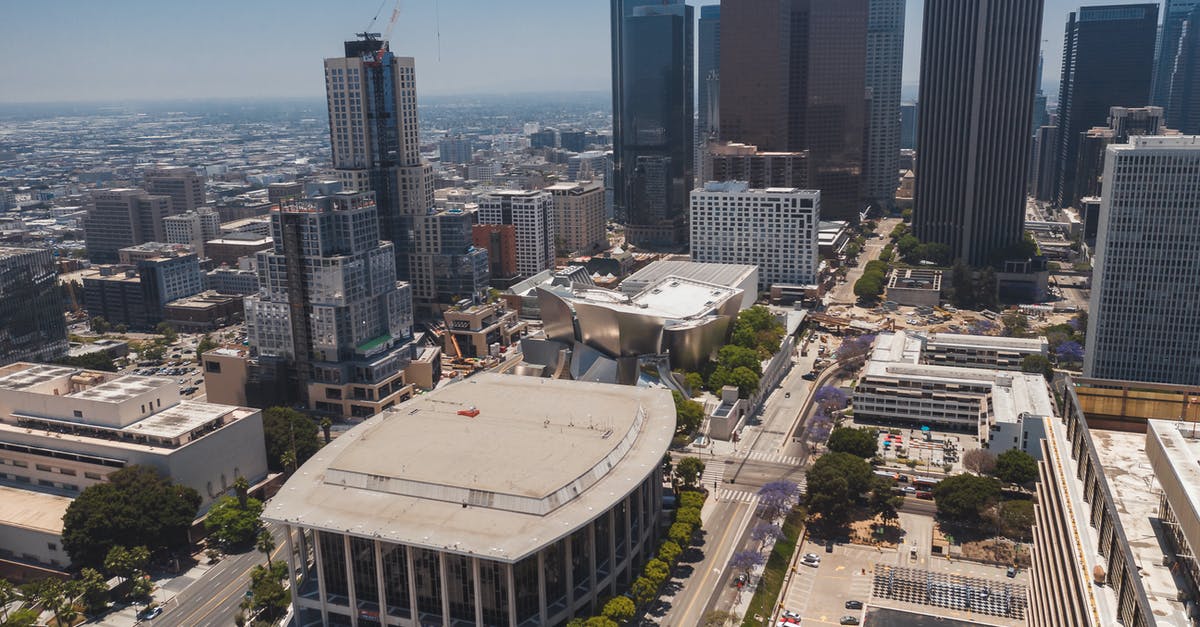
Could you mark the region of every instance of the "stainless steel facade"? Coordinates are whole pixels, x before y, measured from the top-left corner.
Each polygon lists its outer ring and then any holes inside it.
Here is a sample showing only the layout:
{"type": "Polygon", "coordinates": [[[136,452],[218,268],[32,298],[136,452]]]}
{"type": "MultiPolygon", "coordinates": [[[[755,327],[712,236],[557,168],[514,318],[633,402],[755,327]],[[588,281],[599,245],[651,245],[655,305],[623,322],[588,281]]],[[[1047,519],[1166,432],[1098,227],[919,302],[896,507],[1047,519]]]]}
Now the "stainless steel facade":
{"type": "Polygon", "coordinates": [[[977,266],[989,263],[994,252],[1021,241],[1024,221],[1026,171],[1030,152],[1030,134],[1044,0],[927,0],[924,9],[918,127],[919,162],[914,201],[914,228],[920,240],[950,245],[954,256],[977,266]]]}

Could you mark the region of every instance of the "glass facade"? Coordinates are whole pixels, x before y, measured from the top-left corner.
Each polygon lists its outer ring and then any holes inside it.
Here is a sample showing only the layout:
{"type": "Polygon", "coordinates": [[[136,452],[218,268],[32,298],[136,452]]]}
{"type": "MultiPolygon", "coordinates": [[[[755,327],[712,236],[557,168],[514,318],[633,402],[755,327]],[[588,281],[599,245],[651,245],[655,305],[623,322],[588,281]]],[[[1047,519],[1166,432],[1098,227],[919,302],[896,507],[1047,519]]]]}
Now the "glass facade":
{"type": "Polygon", "coordinates": [[[436,625],[508,627],[560,624],[576,615],[588,615],[602,599],[619,592],[654,549],[662,496],[654,474],[604,514],[513,564],[473,556],[394,544],[384,541],[329,532],[290,528],[295,550],[288,552],[289,564],[298,578],[295,613],[298,625],[350,625],[357,627],[436,625]],[[617,554],[625,557],[613,560],[613,542],[619,542],[617,554]],[[311,548],[319,569],[306,557],[311,548]],[[325,589],[324,599],[315,591],[325,589]]]}

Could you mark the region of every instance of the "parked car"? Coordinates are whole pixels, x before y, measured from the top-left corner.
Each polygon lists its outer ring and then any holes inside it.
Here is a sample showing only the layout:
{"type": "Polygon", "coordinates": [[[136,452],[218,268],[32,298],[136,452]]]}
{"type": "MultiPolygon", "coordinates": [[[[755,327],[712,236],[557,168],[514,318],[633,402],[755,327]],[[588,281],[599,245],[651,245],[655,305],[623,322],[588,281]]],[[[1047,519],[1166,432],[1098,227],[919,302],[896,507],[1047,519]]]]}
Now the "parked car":
{"type": "Polygon", "coordinates": [[[840,625],[859,625],[860,622],[857,616],[846,615],[841,618],[839,622],[840,625]]]}
{"type": "Polygon", "coordinates": [[[810,372],[803,375],[802,374],[802,379],[806,380],[811,381],[815,380],[817,375],[814,372],[810,372]]]}
{"type": "Polygon", "coordinates": [[[1007,577],[1011,578],[1015,578],[1017,572],[1015,567],[1011,566],[1009,566],[1006,573],[1007,577]]]}
{"type": "Polygon", "coordinates": [[[806,556],[801,560],[801,564],[814,568],[819,567],[820,563],[820,559],[811,559],[806,556]]]}
{"type": "Polygon", "coordinates": [[[851,609],[858,610],[863,608],[863,602],[856,600],[850,600],[845,602],[845,609],[851,609]]]}
{"type": "Polygon", "coordinates": [[[162,614],[162,608],[158,606],[148,607],[137,614],[137,618],[140,620],[151,620],[162,614]]]}

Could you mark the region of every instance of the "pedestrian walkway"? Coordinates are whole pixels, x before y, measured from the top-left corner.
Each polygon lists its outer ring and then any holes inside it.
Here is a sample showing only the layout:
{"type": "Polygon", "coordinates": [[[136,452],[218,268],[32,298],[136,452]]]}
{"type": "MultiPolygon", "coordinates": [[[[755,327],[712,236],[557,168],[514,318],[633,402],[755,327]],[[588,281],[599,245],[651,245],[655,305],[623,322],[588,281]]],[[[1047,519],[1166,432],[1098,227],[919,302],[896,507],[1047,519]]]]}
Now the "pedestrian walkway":
{"type": "Polygon", "coordinates": [[[801,464],[801,458],[798,456],[788,456],[771,453],[756,451],[751,451],[748,455],[748,459],[758,461],[782,464],[790,466],[797,466],[801,464]]]}
{"type": "Polygon", "coordinates": [[[718,489],[717,496],[720,501],[733,502],[741,502],[745,503],[756,504],[759,500],[758,494],[754,491],[726,489],[718,489]]]}
{"type": "Polygon", "coordinates": [[[701,476],[701,486],[707,489],[717,489],[722,483],[726,467],[724,460],[718,459],[704,459],[705,465],[704,470],[701,476]]]}

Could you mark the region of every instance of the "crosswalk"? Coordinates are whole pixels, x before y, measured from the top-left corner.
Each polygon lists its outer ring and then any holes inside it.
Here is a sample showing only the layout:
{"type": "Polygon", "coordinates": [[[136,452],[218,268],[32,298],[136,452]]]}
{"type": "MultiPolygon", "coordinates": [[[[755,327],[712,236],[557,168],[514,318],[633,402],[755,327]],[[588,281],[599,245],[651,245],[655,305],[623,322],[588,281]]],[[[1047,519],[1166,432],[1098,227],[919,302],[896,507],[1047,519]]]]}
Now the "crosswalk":
{"type": "Polygon", "coordinates": [[[722,488],[717,490],[717,497],[719,501],[726,502],[738,502],[754,504],[758,502],[760,498],[756,492],[754,491],[727,489],[722,488]]]}
{"type": "Polygon", "coordinates": [[[801,462],[800,456],[787,456],[778,454],[756,451],[752,451],[748,454],[747,458],[751,460],[782,464],[790,466],[798,466],[801,462]]]}
{"type": "Polygon", "coordinates": [[[722,460],[706,460],[705,467],[701,477],[701,486],[710,489],[721,484],[725,473],[726,465],[722,460]]]}

